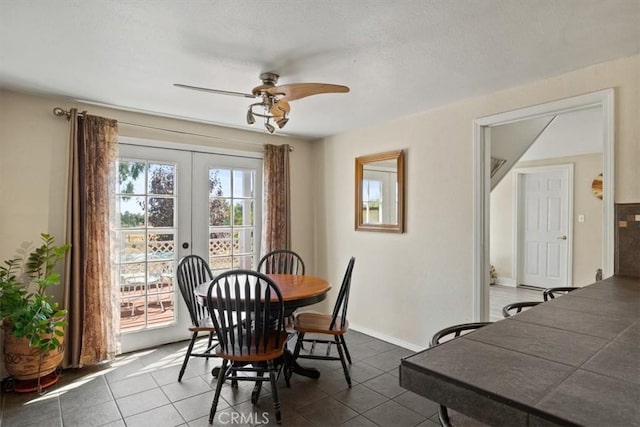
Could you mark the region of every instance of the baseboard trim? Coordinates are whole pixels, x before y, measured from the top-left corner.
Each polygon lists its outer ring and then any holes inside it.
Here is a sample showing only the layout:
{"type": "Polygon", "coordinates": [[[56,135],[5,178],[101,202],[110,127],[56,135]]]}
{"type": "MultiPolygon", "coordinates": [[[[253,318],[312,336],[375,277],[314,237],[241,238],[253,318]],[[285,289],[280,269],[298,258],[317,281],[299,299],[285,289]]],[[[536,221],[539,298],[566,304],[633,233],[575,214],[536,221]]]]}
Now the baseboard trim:
{"type": "Polygon", "coordinates": [[[515,287],[517,286],[517,283],[515,279],[508,277],[497,277],[496,280],[496,284],[501,285],[515,287]]]}
{"type": "Polygon", "coordinates": [[[426,349],[426,347],[421,347],[397,338],[383,334],[371,329],[361,326],[354,324],[350,322],[349,328],[373,337],[381,340],[404,348],[416,352],[418,352],[426,349]]]}

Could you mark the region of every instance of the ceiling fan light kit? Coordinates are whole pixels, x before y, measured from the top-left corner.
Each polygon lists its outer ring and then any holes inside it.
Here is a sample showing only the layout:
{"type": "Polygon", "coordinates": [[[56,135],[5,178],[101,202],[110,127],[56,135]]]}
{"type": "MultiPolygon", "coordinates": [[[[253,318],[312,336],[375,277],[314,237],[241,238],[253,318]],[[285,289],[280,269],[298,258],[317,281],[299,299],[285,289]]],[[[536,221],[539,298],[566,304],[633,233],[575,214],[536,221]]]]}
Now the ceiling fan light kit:
{"type": "Polygon", "coordinates": [[[256,117],[264,118],[264,128],[271,134],[275,132],[275,126],[271,125],[272,120],[280,130],[289,122],[290,101],[324,93],[346,93],[350,91],[347,86],[319,83],[298,83],[276,86],[279,75],[271,72],[260,73],[261,85],[252,88],[252,94],[214,89],[174,83],[174,86],[189,89],[225,95],[238,96],[250,98],[261,98],[260,102],[249,105],[245,119],[250,126],[256,123],[256,117]]]}
{"type": "Polygon", "coordinates": [[[250,107],[248,110],[247,115],[247,119],[246,117],[247,122],[249,125],[253,125],[255,122],[255,118],[250,107]]]}

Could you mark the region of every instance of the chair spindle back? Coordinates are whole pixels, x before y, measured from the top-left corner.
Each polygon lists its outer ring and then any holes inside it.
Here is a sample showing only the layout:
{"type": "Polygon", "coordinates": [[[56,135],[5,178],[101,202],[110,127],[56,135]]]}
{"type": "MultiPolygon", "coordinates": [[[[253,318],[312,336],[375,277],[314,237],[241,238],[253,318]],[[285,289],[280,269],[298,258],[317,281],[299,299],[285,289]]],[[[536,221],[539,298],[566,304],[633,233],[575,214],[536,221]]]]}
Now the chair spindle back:
{"type": "Polygon", "coordinates": [[[336,325],[337,320],[340,316],[340,328],[344,327],[347,320],[347,313],[349,296],[352,273],[355,261],[355,257],[351,257],[348,264],[340,289],[333,311],[331,321],[329,328],[333,330],[336,325]]]}
{"type": "Polygon", "coordinates": [[[557,296],[563,295],[574,290],[579,289],[578,287],[554,287],[552,288],[548,288],[543,291],[543,297],[544,301],[549,301],[547,300],[553,299],[557,296]]]}
{"type": "Polygon", "coordinates": [[[284,331],[284,305],[281,293],[277,286],[270,278],[263,274],[252,270],[231,270],[216,277],[209,286],[207,297],[207,306],[210,314],[223,352],[237,356],[246,356],[265,351],[269,348],[279,347],[281,345],[279,332],[284,331]]]}
{"type": "Polygon", "coordinates": [[[466,333],[478,329],[491,323],[492,322],[475,322],[471,323],[460,324],[445,328],[435,333],[430,340],[429,347],[433,347],[441,343],[442,339],[452,335],[454,339],[466,333]]]}
{"type": "Polygon", "coordinates": [[[524,301],[522,302],[517,302],[508,304],[503,307],[502,312],[504,318],[511,317],[513,309],[516,314],[522,312],[526,308],[530,308],[542,303],[542,301],[524,301]]]}
{"type": "Polygon", "coordinates": [[[257,269],[260,272],[267,274],[284,274],[305,275],[305,265],[301,257],[295,252],[288,250],[275,250],[267,254],[259,261],[257,269]]]}
{"type": "Polygon", "coordinates": [[[179,262],[176,272],[177,279],[181,294],[188,308],[192,324],[195,326],[201,326],[200,321],[208,316],[208,312],[205,306],[198,303],[194,288],[203,283],[209,282],[214,278],[209,266],[203,258],[197,255],[189,255],[182,258],[179,262]]]}

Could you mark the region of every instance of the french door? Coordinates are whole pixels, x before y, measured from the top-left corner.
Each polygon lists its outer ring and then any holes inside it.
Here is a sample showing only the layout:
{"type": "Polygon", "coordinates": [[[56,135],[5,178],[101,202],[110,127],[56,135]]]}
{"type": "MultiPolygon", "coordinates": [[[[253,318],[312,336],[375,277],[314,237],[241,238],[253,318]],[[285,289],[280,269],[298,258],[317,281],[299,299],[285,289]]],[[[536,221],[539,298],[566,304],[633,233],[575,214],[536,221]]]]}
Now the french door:
{"type": "Polygon", "coordinates": [[[121,143],[119,150],[117,191],[116,195],[117,241],[116,259],[120,341],[122,353],[189,338],[189,314],[180,294],[174,273],[180,258],[190,254],[197,254],[208,260],[214,274],[233,268],[253,268],[259,253],[261,214],[262,159],[212,154],[121,143]]]}

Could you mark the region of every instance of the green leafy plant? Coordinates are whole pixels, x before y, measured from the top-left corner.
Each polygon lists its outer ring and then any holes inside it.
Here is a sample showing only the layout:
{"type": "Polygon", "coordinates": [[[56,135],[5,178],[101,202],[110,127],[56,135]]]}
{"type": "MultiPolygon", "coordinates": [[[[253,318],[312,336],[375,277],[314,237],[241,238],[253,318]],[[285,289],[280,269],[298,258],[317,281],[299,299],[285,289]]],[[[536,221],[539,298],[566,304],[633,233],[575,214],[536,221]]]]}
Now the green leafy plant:
{"type": "Polygon", "coordinates": [[[59,306],[47,292],[51,287],[60,284],[60,276],[54,270],[58,262],[62,260],[71,246],[67,244],[56,247],[54,239],[51,235],[44,233],[40,235],[42,244],[23,257],[5,261],[0,268],[0,317],[7,332],[19,338],[23,337],[27,339],[30,346],[44,352],[58,348],[61,344],[59,337],[64,336],[64,329],[67,325],[65,318],[67,311],[59,309],[59,306]]]}
{"type": "Polygon", "coordinates": [[[494,266],[492,265],[490,265],[490,282],[491,284],[495,284],[498,276],[497,277],[497,272],[494,266]]]}

